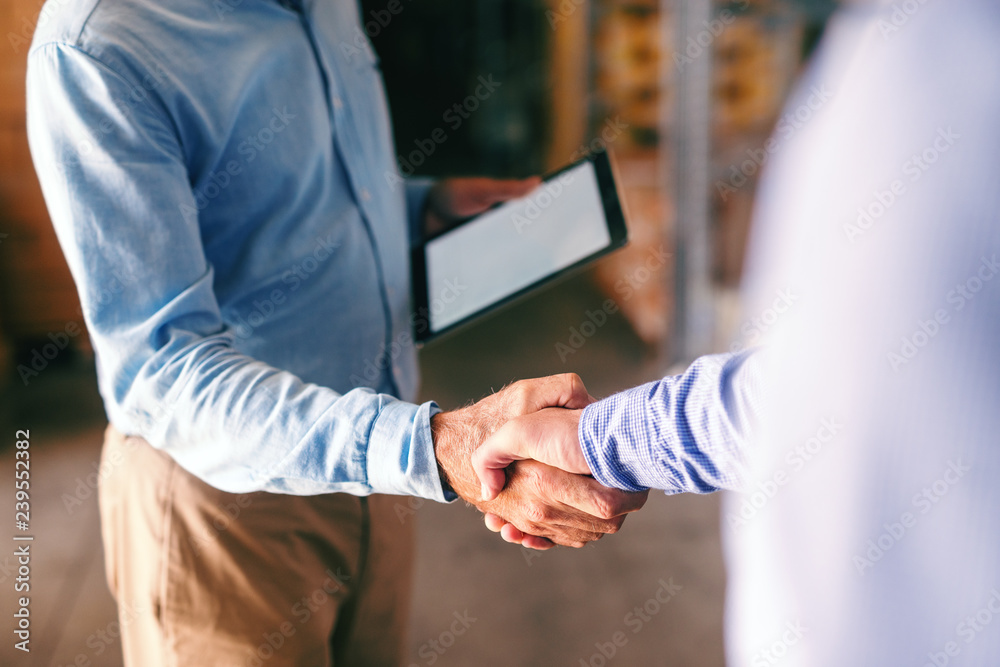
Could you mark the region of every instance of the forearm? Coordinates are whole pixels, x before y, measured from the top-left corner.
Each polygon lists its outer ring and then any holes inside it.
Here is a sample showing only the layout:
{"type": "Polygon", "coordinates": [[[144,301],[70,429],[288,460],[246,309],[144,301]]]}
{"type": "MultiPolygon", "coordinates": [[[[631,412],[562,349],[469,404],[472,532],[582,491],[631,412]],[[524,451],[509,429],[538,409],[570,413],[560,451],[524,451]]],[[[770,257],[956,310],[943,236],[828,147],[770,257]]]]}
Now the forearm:
{"type": "Polygon", "coordinates": [[[655,488],[671,493],[685,492],[706,493],[721,489],[739,489],[743,482],[746,456],[758,407],[759,377],[757,369],[760,355],[751,350],[735,355],[717,355],[700,358],[684,373],[622,392],[587,407],[580,420],[579,435],[587,461],[596,479],[606,485],[627,490],[655,488]]]}
{"type": "MultiPolygon", "coordinates": [[[[115,356],[103,355],[102,383],[111,419],[123,431],[141,436],[170,454],[180,465],[213,486],[232,492],[267,491],[300,495],[341,492],[363,495],[375,492],[417,495],[443,501],[430,436],[429,417],[437,408],[432,404],[414,405],[362,388],[341,395],[331,389],[303,382],[292,373],[281,371],[233,350],[224,334],[182,341],[176,333],[167,346],[148,358],[134,378],[129,378],[125,365],[114,363],[115,356]],[[111,395],[114,383],[129,389],[118,397],[111,395]]],[[[98,351],[109,342],[97,335],[98,351]]]]}

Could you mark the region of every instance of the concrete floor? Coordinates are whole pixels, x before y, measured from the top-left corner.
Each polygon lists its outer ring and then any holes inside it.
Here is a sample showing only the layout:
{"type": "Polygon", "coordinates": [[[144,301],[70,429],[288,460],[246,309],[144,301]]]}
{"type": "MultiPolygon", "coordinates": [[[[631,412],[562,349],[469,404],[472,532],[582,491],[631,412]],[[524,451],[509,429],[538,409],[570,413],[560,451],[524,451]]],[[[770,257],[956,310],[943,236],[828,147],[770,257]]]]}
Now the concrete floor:
{"type": "MultiPolygon", "coordinates": [[[[646,665],[709,667],[723,664],[722,615],[724,575],[719,542],[717,496],[666,497],[654,493],[643,510],[629,518],[621,532],[583,549],[531,552],[505,543],[484,528],[477,512],[462,506],[413,501],[419,537],[408,667],[646,665]],[[450,631],[456,613],[474,619],[460,636],[450,631]],[[664,606],[655,600],[664,582],[675,584],[675,593],[664,606]],[[600,653],[617,639],[619,644],[610,660],[600,653]]],[[[1,665],[121,665],[120,647],[113,640],[116,610],[105,585],[95,493],[88,496],[87,476],[97,461],[104,422],[91,371],[82,363],[67,368],[48,370],[25,388],[15,376],[8,383],[0,415],[4,436],[0,467],[0,499],[13,497],[13,453],[9,446],[14,429],[31,428],[33,561],[32,566],[33,650],[29,657],[13,649],[10,629],[14,603],[11,548],[0,551],[1,665]],[[75,494],[83,498],[79,504],[65,501],[75,494]]],[[[573,370],[581,374],[593,395],[600,396],[663,375],[664,367],[636,338],[619,314],[613,317],[574,355],[563,364],[554,347],[604,299],[582,275],[423,350],[424,398],[433,398],[445,409],[457,407],[515,379],[573,370]]]]}

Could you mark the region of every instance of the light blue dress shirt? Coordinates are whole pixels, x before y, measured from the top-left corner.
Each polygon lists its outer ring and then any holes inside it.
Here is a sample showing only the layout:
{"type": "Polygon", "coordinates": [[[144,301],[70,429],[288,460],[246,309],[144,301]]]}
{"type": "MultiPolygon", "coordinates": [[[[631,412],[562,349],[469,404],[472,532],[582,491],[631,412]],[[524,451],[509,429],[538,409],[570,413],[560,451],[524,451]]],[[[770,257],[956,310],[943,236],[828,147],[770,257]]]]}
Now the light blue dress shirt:
{"type": "Polygon", "coordinates": [[[304,6],[270,0],[52,0],[44,8],[28,60],[28,123],[31,148],[50,214],[76,282],[97,359],[100,389],[110,421],[123,432],[142,436],[191,472],[222,490],[314,494],[331,492],[408,494],[444,500],[428,426],[435,404],[414,405],[418,378],[411,326],[409,245],[418,232],[424,187],[406,187],[398,175],[378,63],[363,31],[354,2],[307,0],[304,6]]]}
{"type": "Polygon", "coordinates": [[[674,491],[742,488],[723,503],[722,529],[728,563],[727,654],[729,665],[750,667],[859,665],[932,667],[1000,665],[1000,64],[1000,4],[983,0],[848,3],[829,27],[819,53],[784,112],[794,130],[763,146],[769,157],[758,198],[743,304],[747,322],[770,322],[754,354],[703,360],[687,373],[597,402],[584,411],[579,428],[590,464],[600,482],[625,488],[650,485],[674,491]],[[763,317],[788,292],[797,298],[782,314],[763,317]]]}

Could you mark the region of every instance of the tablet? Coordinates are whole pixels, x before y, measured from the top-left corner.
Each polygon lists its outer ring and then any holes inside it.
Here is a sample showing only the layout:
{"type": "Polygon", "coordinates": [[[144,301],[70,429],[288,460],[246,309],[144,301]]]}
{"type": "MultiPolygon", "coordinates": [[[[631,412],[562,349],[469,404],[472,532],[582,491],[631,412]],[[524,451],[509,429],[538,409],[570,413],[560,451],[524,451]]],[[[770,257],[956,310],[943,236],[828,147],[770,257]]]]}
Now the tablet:
{"type": "Polygon", "coordinates": [[[414,335],[417,342],[425,342],[470,322],[624,245],[627,240],[626,224],[607,152],[601,152],[568,166],[549,176],[527,196],[503,203],[427,241],[413,251],[414,335]]]}

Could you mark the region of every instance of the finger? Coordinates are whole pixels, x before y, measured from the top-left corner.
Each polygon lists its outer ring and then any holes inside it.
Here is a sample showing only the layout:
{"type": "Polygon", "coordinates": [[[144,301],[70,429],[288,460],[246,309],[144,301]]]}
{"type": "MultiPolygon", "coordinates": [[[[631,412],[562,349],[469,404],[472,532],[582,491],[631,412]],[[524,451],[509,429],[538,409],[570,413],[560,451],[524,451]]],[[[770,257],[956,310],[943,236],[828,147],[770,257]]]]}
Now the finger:
{"type": "Polygon", "coordinates": [[[503,489],[506,480],[506,476],[503,467],[489,467],[489,465],[476,467],[476,471],[481,483],[481,500],[488,501],[495,499],[503,489]]]}
{"type": "MultiPolygon", "coordinates": [[[[579,530],[606,533],[616,533],[624,521],[625,514],[640,508],[645,503],[647,492],[632,494],[605,487],[589,477],[570,474],[534,461],[523,461],[512,469],[513,475],[524,476],[528,482],[545,501],[533,503],[526,508],[530,518],[534,523],[555,524],[572,527],[579,530]]],[[[528,529],[528,533],[535,534],[539,532],[528,529]]]]}
{"type": "Polygon", "coordinates": [[[525,535],[523,540],[520,546],[542,551],[550,549],[557,545],[551,541],[545,538],[532,535],[525,535]]]}
{"type": "Polygon", "coordinates": [[[530,538],[545,539],[557,545],[575,548],[580,548],[591,542],[602,539],[606,534],[602,532],[585,531],[565,526],[555,526],[548,529],[540,529],[533,531],[523,532],[526,541],[530,538]]]}
{"type": "Polygon", "coordinates": [[[524,414],[548,407],[563,407],[573,409],[581,409],[592,403],[592,398],[586,388],[580,376],[575,373],[564,373],[531,380],[523,381],[522,387],[524,392],[524,402],[518,414],[524,414]]]}
{"type": "MultiPolygon", "coordinates": [[[[547,539],[555,544],[577,548],[589,542],[601,539],[608,530],[593,529],[590,517],[575,523],[572,515],[563,513],[556,509],[551,509],[551,515],[557,518],[553,520],[540,523],[525,519],[523,515],[517,514],[508,519],[500,518],[501,522],[511,526],[511,528],[517,530],[519,534],[511,534],[521,540],[525,536],[533,536],[547,539]],[[560,521],[573,522],[577,525],[567,525],[560,521]]],[[[616,529],[625,518],[617,518],[608,523],[614,523],[616,529]]]]}
{"type": "Polygon", "coordinates": [[[587,491],[593,492],[595,484],[597,489],[612,492],[588,477],[572,474],[532,460],[524,460],[511,468],[511,480],[508,491],[513,493],[523,489],[531,489],[531,495],[526,499],[517,500],[517,495],[512,496],[511,510],[503,512],[505,518],[526,533],[551,537],[535,528],[539,526],[558,526],[593,533],[616,533],[622,521],[612,516],[595,515],[596,510],[603,510],[600,504],[587,499],[587,491]],[[567,500],[584,506],[586,500],[595,511],[590,512],[572,505],[567,500]]]}
{"type": "Polygon", "coordinates": [[[488,529],[493,532],[500,532],[502,528],[506,523],[502,518],[492,513],[486,513],[484,516],[484,521],[488,529]]]}
{"type": "Polygon", "coordinates": [[[599,518],[550,500],[544,505],[533,504],[528,512],[514,512],[504,518],[524,533],[548,538],[557,543],[568,546],[578,546],[582,543],[600,539],[604,534],[617,532],[624,520],[624,515],[607,519],[599,518]]]}
{"type": "Polygon", "coordinates": [[[580,376],[575,373],[566,373],[555,376],[563,385],[564,399],[559,406],[571,409],[581,409],[593,402],[593,399],[587,390],[580,376]]]}
{"type": "Polygon", "coordinates": [[[521,544],[524,539],[525,535],[522,531],[515,527],[513,524],[507,523],[501,529],[500,533],[502,538],[509,543],[521,544]]]}
{"type": "Polygon", "coordinates": [[[495,202],[503,201],[523,196],[529,193],[541,184],[541,178],[537,176],[533,176],[525,179],[489,179],[483,183],[483,194],[495,202]]]}
{"type": "Polygon", "coordinates": [[[577,475],[573,478],[558,478],[558,486],[554,488],[552,498],[563,504],[598,518],[609,519],[636,511],[644,505],[648,496],[648,491],[632,493],[606,487],[590,477],[577,475]]]}
{"type": "MultiPolygon", "coordinates": [[[[554,542],[546,538],[524,533],[494,514],[488,513],[486,516],[492,521],[496,521],[496,529],[489,527],[496,532],[500,532],[506,528],[520,533],[521,540],[520,544],[525,547],[537,550],[547,550],[556,546],[554,542]]],[[[511,537],[515,537],[512,533],[511,537]]]]}
{"type": "Polygon", "coordinates": [[[531,455],[519,452],[523,439],[516,437],[517,425],[513,423],[508,423],[502,427],[492,436],[485,441],[473,454],[471,458],[472,465],[481,483],[481,492],[482,500],[486,501],[493,500],[503,489],[507,481],[506,477],[505,468],[514,461],[524,459],[531,455]]]}
{"type": "Polygon", "coordinates": [[[534,536],[543,539],[547,539],[557,545],[572,548],[580,548],[593,541],[601,539],[605,533],[600,533],[566,530],[568,531],[551,532],[553,533],[543,536],[534,536]]]}

